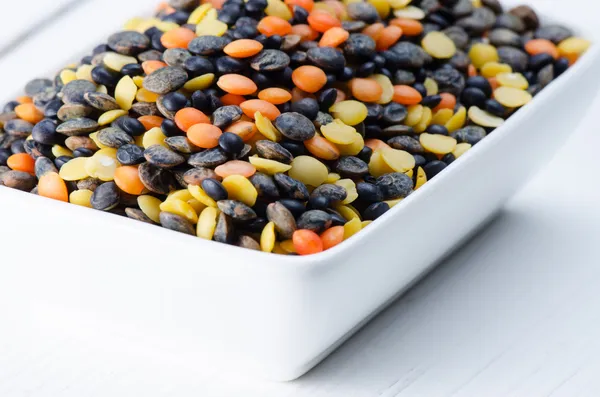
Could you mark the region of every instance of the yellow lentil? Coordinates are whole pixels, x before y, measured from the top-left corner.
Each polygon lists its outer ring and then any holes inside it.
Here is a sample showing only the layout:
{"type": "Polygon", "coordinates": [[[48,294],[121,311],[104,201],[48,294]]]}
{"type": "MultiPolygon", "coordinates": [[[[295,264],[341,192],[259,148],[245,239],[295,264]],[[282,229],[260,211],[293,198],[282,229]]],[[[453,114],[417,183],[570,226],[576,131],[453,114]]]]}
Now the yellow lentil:
{"type": "Polygon", "coordinates": [[[215,75],[212,73],[209,73],[193,78],[184,84],[184,89],[191,92],[199,90],[204,90],[210,87],[214,80],[215,75]]]}
{"type": "Polygon", "coordinates": [[[423,148],[427,151],[432,153],[441,155],[445,154],[450,153],[456,148],[457,143],[456,139],[449,136],[434,134],[424,133],[419,136],[419,140],[423,148]]]}
{"type": "Polygon", "coordinates": [[[562,41],[558,44],[558,48],[560,55],[566,57],[570,60],[575,60],[584,53],[588,50],[591,45],[591,41],[578,37],[571,37],[562,41]]]}
{"type": "Polygon", "coordinates": [[[293,240],[289,239],[290,240],[285,240],[280,243],[279,244],[281,248],[282,249],[288,253],[296,253],[295,246],[294,248],[293,240]]]}
{"type": "Polygon", "coordinates": [[[525,90],[529,87],[529,83],[525,77],[520,73],[501,73],[496,76],[496,79],[500,86],[512,87],[525,90]]]}
{"type": "Polygon", "coordinates": [[[377,11],[380,17],[383,19],[387,18],[390,13],[390,5],[388,1],[386,0],[368,0],[368,1],[377,11]]]}
{"type": "Polygon", "coordinates": [[[264,228],[261,234],[260,239],[260,243],[261,251],[266,252],[272,252],[276,241],[275,226],[274,222],[269,222],[264,228]]]}
{"type": "Polygon", "coordinates": [[[499,62],[499,56],[496,48],[490,44],[480,43],[475,43],[471,48],[468,55],[472,62],[475,67],[479,69],[489,62],[499,62]]]}
{"type": "Polygon", "coordinates": [[[494,97],[498,102],[507,107],[511,108],[515,108],[520,107],[530,102],[533,98],[531,94],[525,90],[516,88],[503,86],[498,88],[494,92],[494,97]]]}
{"type": "Polygon", "coordinates": [[[334,118],[340,119],[344,124],[351,126],[356,125],[364,121],[367,116],[368,112],[366,105],[361,102],[354,100],[347,100],[336,103],[330,107],[330,112],[334,118]]]}
{"type": "Polygon", "coordinates": [[[52,146],[52,153],[55,157],[66,156],[72,157],[73,155],[72,151],[60,145],[56,144],[52,146]]]}
{"type": "Polygon", "coordinates": [[[106,86],[102,85],[98,85],[96,91],[97,92],[107,94],[108,92],[108,90],[106,86]]]}
{"type": "Polygon", "coordinates": [[[277,130],[269,119],[265,117],[259,112],[257,111],[254,115],[255,120],[255,124],[259,132],[266,138],[272,141],[277,142],[282,139],[282,134],[277,130]]]}
{"type": "Polygon", "coordinates": [[[114,175],[116,170],[120,165],[116,158],[117,149],[111,148],[104,148],[96,152],[92,157],[88,158],[85,167],[86,173],[91,177],[97,178],[105,182],[114,180],[114,175]]]}
{"type": "Polygon", "coordinates": [[[420,105],[413,105],[408,107],[408,111],[406,119],[404,120],[404,124],[408,126],[414,126],[418,124],[421,120],[423,118],[424,106],[420,105]]]}
{"type": "Polygon", "coordinates": [[[160,211],[160,205],[163,203],[157,198],[152,196],[146,195],[142,195],[137,197],[137,202],[140,209],[146,216],[156,223],[160,223],[160,217],[159,219],[160,211]]]}
{"type": "Polygon", "coordinates": [[[393,9],[400,9],[404,8],[409,5],[412,1],[413,0],[388,0],[388,1],[390,5],[393,9]]]}
{"type": "Polygon", "coordinates": [[[452,117],[454,113],[452,109],[450,109],[444,108],[437,111],[433,116],[431,123],[434,124],[445,125],[452,117]]]}
{"type": "Polygon", "coordinates": [[[208,207],[212,207],[216,208],[217,206],[216,202],[209,196],[205,193],[205,192],[200,186],[196,185],[189,185],[188,188],[189,191],[195,199],[199,201],[208,207]]]}
{"type": "Polygon", "coordinates": [[[424,11],[417,7],[409,5],[405,7],[394,11],[394,15],[399,18],[403,18],[416,20],[420,20],[424,19],[426,15],[424,11]]]}
{"type": "Polygon", "coordinates": [[[93,193],[91,190],[85,189],[77,190],[72,192],[69,196],[69,202],[73,204],[78,205],[85,207],[92,208],[91,201],[91,197],[93,193]]]}
{"type": "Polygon", "coordinates": [[[178,199],[186,202],[191,199],[193,199],[192,195],[188,189],[183,189],[179,190],[176,190],[171,192],[167,197],[166,201],[174,199],[178,199]]]}
{"type": "Polygon", "coordinates": [[[380,85],[383,90],[379,100],[375,102],[382,105],[390,103],[392,101],[394,93],[394,88],[392,83],[390,79],[386,76],[382,74],[375,74],[369,77],[380,85]]]}
{"type": "Polygon", "coordinates": [[[80,157],[70,160],[62,166],[59,172],[59,176],[66,181],[76,181],[90,177],[86,171],[86,165],[88,158],[80,157]]]}
{"type": "Polygon", "coordinates": [[[437,83],[434,79],[427,77],[429,78],[426,78],[423,84],[425,88],[426,88],[427,96],[437,95],[439,92],[439,88],[437,83]]]}
{"type": "Polygon", "coordinates": [[[218,20],[208,19],[206,16],[201,22],[197,24],[196,29],[196,35],[201,36],[207,35],[222,36],[227,32],[228,28],[227,24],[218,20]]]}
{"type": "Polygon", "coordinates": [[[431,108],[427,107],[423,107],[423,114],[421,120],[413,127],[416,133],[420,133],[425,131],[430,124],[433,117],[431,108]]]}
{"type": "Polygon", "coordinates": [[[346,223],[344,226],[344,240],[345,240],[351,237],[362,229],[362,224],[360,219],[358,218],[354,218],[346,223]]]}
{"type": "Polygon", "coordinates": [[[102,149],[107,148],[109,147],[107,146],[102,144],[97,138],[97,132],[96,132],[89,134],[90,139],[92,139],[98,148],[102,149]]]}
{"type": "Polygon", "coordinates": [[[296,156],[291,164],[292,168],[289,170],[288,175],[293,178],[307,185],[315,187],[320,186],[327,178],[329,173],[327,167],[322,162],[315,158],[310,156],[296,156]]]}
{"type": "Polygon", "coordinates": [[[425,172],[423,168],[418,166],[416,178],[415,187],[414,189],[416,190],[421,187],[421,186],[427,182],[427,177],[425,172]]]}
{"type": "Polygon", "coordinates": [[[143,85],[144,77],[140,76],[136,76],[132,78],[135,84],[138,88],[143,88],[143,85]]]}
{"type": "Polygon", "coordinates": [[[404,199],[402,198],[398,198],[400,199],[385,200],[384,202],[388,204],[390,208],[392,208],[398,204],[404,199]]]}
{"type": "Polygon", "coordinates": [[[378,177],[388,173],[394,172],[387,164],[383,159],[382,150],[375,150],[372,154],[368,165],[370,174],[375,177],[378,177]]]}
{"type": "Polygon", "coordinates": [[[459,110],[451,117],[445,125],[450,133],[455,131],[463,127],[466,122],[467,112],[466,108],[461,106],[459,110]]]}
{"type": "Polygon", "coordinates": [[[458,144],[457,144],[455,149],[452,153],[456,159],[460,157],[466,152],[471,149],[472,145],[468,143],[460,143],[458,144]]]}
{"type": "Polygon", "coordinates": [[[119,105],[123,110],[130,110],[137,93],[138,88],[130,76],[125,76],[120,79],[115,89],[115,99],[119,105]]]}
{"type": "Polygon", "coordinates": [[[262,172],[269,175],[273,175],[276,173],[282,173],[286,172],[293,167],[290,165],[286,164],[273,160],[262,158],[254,156],[249,157],[249,162],[254,165],[257,171],[262,172]]]}
{"type": "Polygon", "coordinates": [[[440,59],[448,59],[452,57],[456,53],[457,49],[455,43],[445,34],[441,32],[436,31],[432,31],[427,34],[422,40],[422,46],[425,51],[430,55],[435,58],[440,59]]]}
{"type": "Polygon", "coordinates": [[[504,73],[512,73],[512,68],[510,65],[496,62],[487,62],[481,69],[481,73],[483,77],[490,78],[495,77],[499,74],[504,73]]]}
{"type": "Polygon", "coordinates": [[[104,55],[103,60],[104,65],[111,69],[115,71],[120,72],[125,65],[130,64],[137,64],[138,62],[137,58],[120,54],[113,52],[109,52],[104,55]]]}
{"type": "Polygon", "coordinates": [[[110,124],[118,118],[124,116],[128,115],[128,112],[126,110],[118,109],[114,110],[108,111],[102,114],[98,119],[98,123],[101,127],[102,126],[110,124]]]}
{"type": "Polygon", "coordinates": [[[361,134],[356,131],[353,138],[353,142],[347,145],[336,145],[340,151],[340,155],[347,155],[354,156],[358,154],[363,149],[364,145],[364,139],[361,134]]]}
{"type": "Polygon", "coordinates": [[[201,213],[198,220],[196,233],[198,237],[209,240],[213,238],[217,223],[217,217],[219,212],[217,208],[208,206],[201,213]]]}
{"type": "Polygon", "coordinates": [[[493,115],[488,112],[481,109],[473,105],[469,110],[468,115],[470,120],[474,122],[474,123],[483,127],[498,127],[504,123],[504,120],[501,118],[493,115]]]}
{"type": "Polygon", "coordinates": [[[345,205],[353,203],[358,197],[356,186],[353,180],[349,179],[340,179],[333,184],[343,187],[347,193],[347,198],[340,202],[345,205]]]}
{"type": "Polygon", "coordinates": [[[156,144],[161,145],[168,148],[168,146],[165,142],[166,137],[167,138],[159,127],[154,127],[148,131],[143,135],[142,142],[142,147],[147,148],[156,144]]]}
{"type": "Polygon", "coordinates": [[[258,195],[257,190],[247,178],[241,175],[230,175],[223,179],[222,183],[229,195],[229,199],[240,201],[249,206],[253,206],[256,202],[258,195]]]}
{"type": "Polygon", "coordinates": [[[341,177],[339,174],[335,173],[329,173],[325,182],[325,183],[330,184],[331,184],[341,179],[341,177]]]}
{"type": "Polygon", "coordinates": [[[348,221],[355,219],[356,219],[360,220],[360,216],[357,212],[353,207],[346,205],[336,205],[334,208],[338,213],[348,221]]]}
{"type": "Polygon", "coordinates": [[[293,15],[289,8],[283,1],[279,0],[267,0],[267,6],[265,10],[266,15],[279,17],[285,20],[290,20],[293,16],[293,15]]]}
{"type": "Polygon", "coordinates": [[[395,172],[405,173],[411,170],[415,167],[415,160],[413,156],[409,153],[405,151],[391,148],[385,148],[381,150],[382,159],[386,164],[390,168],[395,172]]]}
{"type": "Polygon", "coordinates": [[[136,100],[139,102],[149,102],[153,103],[157,101],[159,97],[159,95],[149,91],[142,87],[138,91],[136,95],[136,100]]]}
{"type": "Polygon", "coordinates": [[[326,139],[336,144],[346,145],[350,144],[355,141],[355,137],[356,129],[352,127],[347,125],[339,119],[335,119],[333,122],[323,126],[321,126],[321,132],[326,139]]]}
{"type": "Polygon", "coordinates": [[[95,82],[94,81],[91,74],[91,72],[94,66],[85,64],[79,67],[76,72],[76,78],[82,80],[86,80],[91,82],[95,82]]]}
{"type": "Polygon", "coordinates": [[[206,3],[201,5],[194,10],[190,15],[188,19],[188,24],[192,24],[194,25],[199,23],[206,15],[209,10],[212,9],[212,5],[210,3],[206,3]]]}
{"type": "Polygon", "coordinates": [[[195,210],[186,202],[182,200],[178,199],[170,199],[172,200],[167,200],[160,205],[160,210],[164,212],[169,212],[183,217],[193,224],[196,224],[198,221],[198,216],[195,210]]]}
{"type": "Polygon", "coordinates": [[[63,84],[68,84],[68,83],[77,79],[75,71],[67,69],[64,69],[60,74],[59,76],[63,84]]]}
{"type": "Polygon", "coordinates": [[[207,206],[201,202],[193,198],[186,201],[195,211],[198,214],[200,214],[207,206]]]}

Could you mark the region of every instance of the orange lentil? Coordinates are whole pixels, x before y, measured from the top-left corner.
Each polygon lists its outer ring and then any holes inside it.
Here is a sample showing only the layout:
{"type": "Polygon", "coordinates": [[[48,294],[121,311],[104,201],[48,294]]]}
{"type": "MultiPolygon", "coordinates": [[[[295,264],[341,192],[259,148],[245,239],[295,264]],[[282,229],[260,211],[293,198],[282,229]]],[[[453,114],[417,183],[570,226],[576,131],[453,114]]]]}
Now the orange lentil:
{"type": "Polygon", "coordinates": [[[263,49],[263,45],[259,42],[255,40],[249,39],[239,39],[229,43],[224,47],[223,51],[228,55],[235,58],[245,58],[253,56],[259,53],[263,49]]]}
{"type": "Polygon", "coordinates": [[[443,109],[449,109],[454,110],[455,107],[457,102],[456,98],[453,94],[447,93],[440,93],[441,98],[442,98],[440,102],[437,107],[433,108],[434,112],[443,109]]]}
{"type": "Polygon", "coordinates": [[[8,167],[12,169],[12,170],[26,172],[34,175],[35,169],[35,161],[29,154],[25,153],[18,153],[12,155],[7,159],[7,163],[8,167]]]}
{"type": "Polygon", "coordinates": [[[527,42],[524,47],[527,53],[532,56],[537,54],[546,53],[551,55],[556,60],[559,56],[559,51],[557,47],[550,41],[546,39],[532,39],[527,42]]]}
{"type": "Polygon", "coordinates": [[[250,140],[258,131],[257,127],[253,122],[247,121],[238,121],[232,124],[227,128],[226,127],[226,131],[234,133],[242,138],[243,141],[246,142],[250,140]]]}
{"type": "Polygon", "coordinates": [[[303,142],[308,151],[316,157],[325,160],[337,160],[340,156],[340,151],[338,147],[334,144],[323,137],[316,134],[314,137],[303,142]]]}
{"type": "Polygon", "coordinates": [[[44,119],[44,113],[37,109],[37,108],[34,104],[30,103],[24,103],[15,107],[14,111],[19,118],[33,124],[37,124],[39,122],[44,119]]]}
{"type": "Polygon", "coordinates": [[[284,0],[285,4],[291,9],[293,9],[293,6],[299,6],[305,9],[306,11],[311,12],[314,6],[314,0],[284,0]]]}
{"type": "Polygon", "coordinates": [[[257,27],[258,31],[266,36],[270,36],[277,35],[284,36],[292,32],[292,25],[288,22],[280,17],[274,16],[266,16],[258,23],[257,27]]]}
{"type": "Polygon", "coordinates": [[[314,254],[324,251],[323,243],[319,235],[314,232],[310,230],[304,229],[299,229],[294,232],[292,239],[295,251],[300,255],[307,255],[314,254]]]}
{"type": "Polygon", "coordinates": [[[114,182],[120,189],[126,193],[133,195],[141,195],[145,188],[143,184],[140,179],[137,166],[123,166],[116,169],[114,175],[114,182]]]}
{"type": "Polygon", "coordinates": [[[163,46],[168,49],[175,48],[180,48],[187,49],[189,44],[196,36],[195,32],[187,28],[179,27],[166,32],[162,35],[160,40],[163,46]]]}
{"type": "Polygon", "coordinates": [[[68,190],[66,184],[62,178],[55,172],[48,172],[42,176],[39,180],[38,187],[38,195],[44,197],[51,198],[56,200],[65,202],[69,202],[69,195],[68,190]]]}
{"type": "Polygon", "coordinates": [[[231,94],[228,93],[219,98],[223,104],[224,105],[239,105],[247,99],[243,96],[239,95],[231,94]]]}
{"type": "Polygon", "coordinates": [[[16,101],[21,104],[32,103],[33,103],[33,99],[31,97],[27,96],[20,96],[16,98],[16,101]]]}
{"type": "Polygon", "coordinates": [[[254,120],[254,114],[258,111],[264,116],[272,121],[276,119],[281,113],[277,107],[273,104],[269,102],[259,99],[251,99],[243,102],[240,106],[245,115],[250,118],[254,120]]]}
{"type": "Polygon", "coordinates": [[[142,68],[145,74],[148,75],[152,73],[157,70],[167,66],[167,64],[161,61],[155,60],[151,60],[147,61],[142,62],[142,68]]]}
{"type": "Polygon", "coordinates": [[[256,173],[256,168],[250,163],[245,161],[235,160],[231,160],[226,163],[216,167],[215,172],[219,177],[225,178],[231,175],[240,175],[249,178],[256,173]]]}
{"type": "Polygon", "coordinates": [[[357,99],[364,102],[375,102],[380,99],[383,92],[381,85],[374,80],[370,79],[362,78],[353,78],[350,82],[350,88],[353,96],[357,99]]]}
{"type": "Polygon", "coordinates": [[[163,117],[150,115],[146,115],[138,118],[138,122],[139,120],[144,126],[147,131],[153,128],[161,126],[164,119],[163,117]]]}
{"type": "Polygon", "coordinates": [[[280,88],[272,87],[261,90],[258,94],[258,98],[266,101],[276,105],[282,104],[288,102],[292,97],[291,93],[287,90],[280,88]]]}
{"type": "Polygon", "coordinates": [[[197,109],[193,108],[184,108],[176,112],[174,120],[178,127],[185,132],[194,125],[203,123],[206,124],[210,124],[210,118],[201,111],[197,109]]]}
{"type": "Polygon", "coordinates": [[[296,86],[304,91],[311,93],[314,93],[320,90],[327,82],[327,77],[324,71],[316,66],[308,65],[303,65],[293,71],[292,76],[292,80],[296,86]]]}
{"type": "Polygon", "coordinates": [[[218,146],[218,142],[220,137],[222,133],[221,129],[211,124],[207,123],[200,123],[191,126],[187,131],[187,138],[195,145],[201,148],[208,149],[218,146]]]}
{"type": "Polygon", "coordinates": [[[412,105],[419,104],[422,100],[422,95],[417,90],[412,87],[405,85],[395,85],[394,90],[393,101],[399,103],[403,105],[412,105]]]}
{"type": "Polygon", "coordinates": [[[221,89],[228,93],[239,95],[249,95],[254,93],[257,89],[257,87],[253,80],[249,78],[242,75],[236,74],[227,74],[222,76],[218,79],[217,84],[221,89]]]}
{"type": "Polygon", "coordinates": [[[399,26],[402,30],[404,35],[411,36],[416,36],[420,35],[423,31],[423,25],[419,21],[405,18],[396,18],[391,20],[390,21],[390,25],[399,26]]]}
{"type": "Polygon", "coordinates": [[[308,41],[312,41],[316,39],[318,37],[319,33],[306,24],[299,24],[292,26],[291,34],[297,35],[301,37],[301,42],[308,41]]]}
{"type": "Polygon", "coordinates": [[[385,24],[384,26],[383,23],[375,23],[366,27],[362,30],[362,33],[370,37],[375,41],[377,41],[380,36],[385,28],[385,24]]]}
{"type": "Polygon", "coordinates": [[[469,64],[468,69],[468,75],[469,77],[473,77],[478,75],[476,67],[472,64],[469,64]]]}
{"type": "Polygon", "coordinates": [[[319,42],[319,47],[336,47],[340,45],[346,41],[349,37],[349,32],[340,27],[333,27],[324,32],[319,42]]]}
{"type": "Polygon", "coordinates": [[[312,28],[318,32],[323,33],[330,29],[334,27],[341,27],[341,21],[334,16],[322,10],[313,10],[309,15],[307,19],[308,23],[312,28]]]}
{"type": "Polygon", "coordinates": [[[368,139],[365,141],[365,145],[374,151],[379,149],[390,148],[388,144],[381,140],[372,138],[373,139],[368,139]]]}
{"type": "Polygon", "coordinates": [[[344,235],[344,226],[335,226],[330,228],[324,232],[320,235],[323,245],[323,249],[326,250],[331,248],[339,244],[343,241],[344,235]]]}
{"type": "Polygon", "coordinates": [[[377,51],[382,51],[386,50],[396,43],[401,37],[403,33],[402,29],[397,26],[392,25],[384,28],[376,41],[376,47],[377,51]]]}

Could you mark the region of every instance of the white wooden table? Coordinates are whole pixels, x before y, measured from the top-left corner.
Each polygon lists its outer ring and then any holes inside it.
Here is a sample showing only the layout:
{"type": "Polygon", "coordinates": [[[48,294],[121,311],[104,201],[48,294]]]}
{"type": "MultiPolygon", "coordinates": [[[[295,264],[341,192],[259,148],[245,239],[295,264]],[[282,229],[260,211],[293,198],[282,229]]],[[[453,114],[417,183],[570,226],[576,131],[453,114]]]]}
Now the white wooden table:
{"type": "MultiPolygon", "coordinates": [[[[600,99],[594,105],[595,110],[574,132],[571,140],[549,166],[511,202],[501,216],[446,261],[441,266],[302,379],[289,383],[268,383],[215,372],[208,368],[199,368],[192,358],[172,356],[168,351],[116,334],[109,344],[100,344],[95,330],[77,327],[63,320],[60,309],[50,307],[42,313],[30,311],[17,302],[0,301],[0,397],[210,396],[280,397],[293,396],[330,397],[409,396],[525,396],[600,396],[600,206],[600,168],[597,151],[600,146],[600,131],[597,120],[600,99]]],[[[7,18],[0,27],[0,50],[28,32],[23,23],[27,17],[45,28],[19,43],[9,57],[0,57],[0,85],[4,92],[16,92],[27,79],[44,72],[35,62],[40,56],[48,70],[59,68],[66,60],[59,53],[66,45],[83,50],[102,37],[84,34],[97,21],[106,20],[117,5],[124,17],[152,1],[87,0],[73,11],[48,20],[49,16],[69,0],[39,0],[11,4],[15,18],[7,18]]],[[[582,17],[594,17],[588,0],[572,1],[587,9],[582,17]]],[[[536,4],[551,6],[552,1],[537,0],[536,4]]]]}

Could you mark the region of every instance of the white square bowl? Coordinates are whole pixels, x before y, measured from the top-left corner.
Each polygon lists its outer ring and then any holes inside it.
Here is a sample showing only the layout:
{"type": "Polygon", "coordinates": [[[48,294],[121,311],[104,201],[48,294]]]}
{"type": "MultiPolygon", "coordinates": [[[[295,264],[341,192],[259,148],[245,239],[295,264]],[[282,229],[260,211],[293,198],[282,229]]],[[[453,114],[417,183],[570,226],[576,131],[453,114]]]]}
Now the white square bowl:
{"type": "MultiPolygon", "coordinates": [[[[125,332],[165,343],[173,350],[194,354],[196,360],[228,370],[240,371],[275,380],[291,380],[304,374],[435,265],[442,258],[496,214],[506,201],[546,163],[582,119],[600,84],[596,63],[600,60],[600,50],[596,44],[578,63],[544,90],[533,101],[439,175],[352,239],[322,254],[305,257],[287,257],[261,253],[191,237],[146,224],[0,187],[0,240],[6,245],[0,268],[0,301],[31,307],[42,304],[60,308],[72,323],[92,321],[109,339],[112,331],[125,332]]],[[[596,40],[592,25],[577,27],[582,35],[596,40]]],[[[548,16],[569,24],[559,8],[548,16]]]]}

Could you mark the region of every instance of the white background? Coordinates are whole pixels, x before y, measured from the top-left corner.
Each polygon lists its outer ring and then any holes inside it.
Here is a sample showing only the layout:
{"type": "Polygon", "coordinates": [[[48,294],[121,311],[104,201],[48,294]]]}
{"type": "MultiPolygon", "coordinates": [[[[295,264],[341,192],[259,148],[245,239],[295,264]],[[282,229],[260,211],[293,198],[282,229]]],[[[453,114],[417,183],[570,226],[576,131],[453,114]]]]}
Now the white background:
{"type": "MultiPolygon", "coordinates": [[[[195,362],[117,335],[111,345],[96,345],[94,331],[62,321],[60,310],[50,311],[33,324],[27,313],[10,313],[11,302],[0,302],[0,397],[43,396],[207,396],[281,397],[290,396],[336,397],[399,396],[600,396],[600,211],[599,166],[600,131],[597,120],[600,104],[598,99],[586,120],[573,120],[573,136],[550,165],[511,202],[501,216],[430,275],[302,379],[289,383],[271,383],[214,373],[208,368],[198,368],[195,362]]],[[[63,53],[83,53],[99,40],[111,29],[98,27],[107,24],[115,28],[128,16],[153,6],[152,0],[87,0],[66,14],[59,11],[68,0],[32,0],[3,4],[0,28],[0,86],[4,95],[14,92],[37,73],[57,69],[66,62],[63,53]]],[[[589,0],[568,1],[569,12],[581,12],[581,18],[594,18],[600,8],[589,0]]],[[[563,1],[541,0],[530,2],[543,7],[566,6],[563,1]]],[[[452,230],[451,226],[427,219],[434,226],[452,230]]],[[[56,254],[47,261],[62,259],[56,254]]]]}

